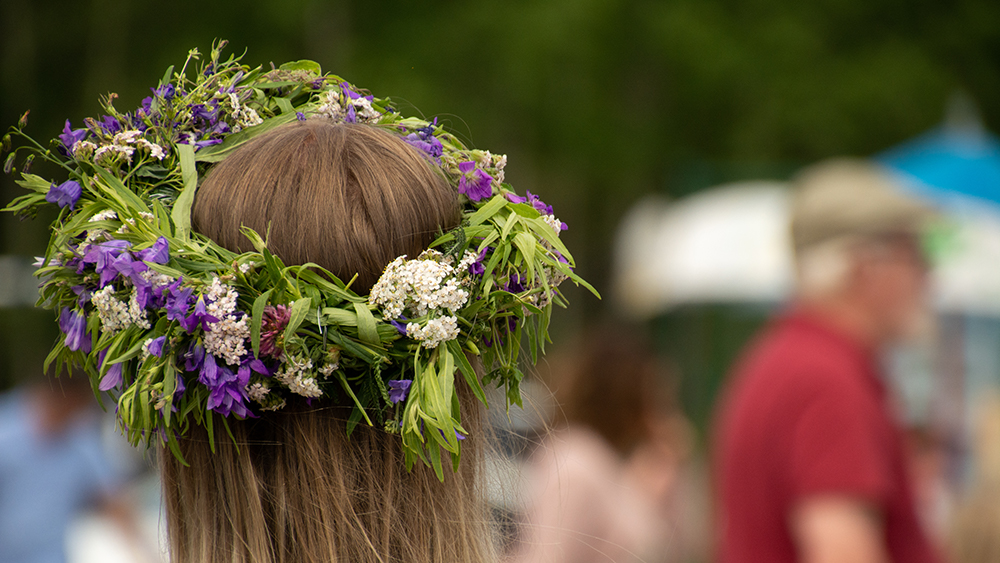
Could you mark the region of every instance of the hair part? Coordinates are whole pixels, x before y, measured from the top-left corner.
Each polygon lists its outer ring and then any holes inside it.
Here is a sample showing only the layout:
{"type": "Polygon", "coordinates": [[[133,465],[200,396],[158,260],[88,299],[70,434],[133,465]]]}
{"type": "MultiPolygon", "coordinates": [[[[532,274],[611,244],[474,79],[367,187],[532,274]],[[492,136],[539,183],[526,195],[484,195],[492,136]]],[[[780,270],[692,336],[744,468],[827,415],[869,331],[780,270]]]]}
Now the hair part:
{"type": "Polygon", "coordinates": [[[267,237],[268,249],[288,264],[317,263],[346,282],[356,275],[355,290],[363,294],[373,285],[387,264],[400,255],[414,256],[426,248],[441,231],[456,227],[460,219],[457,193],[419,151],[391,133],[375,127],[314,119],[287,125],[254,138],[212,169],[198,191],[192,214],[193,228],[227,249],[240,252],[253,249],[239,228],[246,226],[267,237]]]}

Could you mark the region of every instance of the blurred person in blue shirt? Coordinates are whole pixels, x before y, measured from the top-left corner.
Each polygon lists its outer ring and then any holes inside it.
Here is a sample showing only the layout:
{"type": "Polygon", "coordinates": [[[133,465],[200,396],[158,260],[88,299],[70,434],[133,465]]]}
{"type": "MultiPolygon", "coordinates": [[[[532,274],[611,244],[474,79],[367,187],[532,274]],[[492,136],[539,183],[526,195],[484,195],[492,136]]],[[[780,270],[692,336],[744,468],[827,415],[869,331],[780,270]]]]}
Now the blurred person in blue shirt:
{"type": "Polygon", "coordinates": [[[80,373],[74,377],[46,378],[0,395],[0,563],[61,563],[66,561],[65,533],[75,517],[88,507],[103,507],[118,522],[128,522],[114,494],[124,477],[110,461],[102,444],[100,414],[96,408],[88,379],[80,373]]]}

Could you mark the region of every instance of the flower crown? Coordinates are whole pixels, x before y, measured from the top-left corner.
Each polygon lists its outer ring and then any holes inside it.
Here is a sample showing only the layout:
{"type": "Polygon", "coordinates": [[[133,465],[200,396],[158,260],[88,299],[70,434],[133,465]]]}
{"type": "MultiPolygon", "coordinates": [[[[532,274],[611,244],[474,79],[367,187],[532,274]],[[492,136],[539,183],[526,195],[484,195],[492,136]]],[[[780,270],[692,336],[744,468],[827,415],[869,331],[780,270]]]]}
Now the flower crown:
{"type": "Polygon", "coordinates": [[[69,121],[49,150],[24,134],[25,118],[2,140],[8,150],[12,133],[26,140],[5,161],[8,174],[19,151],[30,153],[18,184],[32,192],[13,201],[5,210],[32,217],[47,203],[60,207],[44,259],[39,262],[40,305],[56,312],[62,333],[45,362],[61,369],[78,364],[89,374],[96,393],[107,392],[115,399],[122,429],[133,445],[159,437],[180,458],[177,440],[194,422],[214,435],[213,420],[241,419],[283,408],[288,400],[334,400],[353,407],[347,432],[363,421],[400,435],[408,468],[419,459],[443,477],[441,448],[451,453],[456,466],[466,430],[461,425],[454,379],[460,373],[479,401],[487,402],[483,384],[504,387],[507,404],[520,404],[518,357],[525,339],[533,362],[544,349],[552,305],[566,306],[557,286],[567,278],[596,292],[573,272],[574,260],[558,236],[566,227],[536,195],[518,196],[504,180],[506,157],[468,148],[436,122],[399,114],[387,98],[375,98],[309,61],[290,62],[269,70],[245,67],[237,56],[220,61],[221,41],[191,79],[187,70],[203,57],[194,48],[178,73],[171,66],[151,95],[133,113],[118,112],[113,93],[102,102],[107,114],[73,130],[69,121]],[[200,176],[248,140],[282,124],[307,118],[366,124],[392,132],[424,153],[461,195],[463,213],[460,227],[440,235],[420,256],[395,258],[366,297],[316,264],[284,265],[255,231],[243,229],[256,251],[236,254],[191,231],[190,213],[200,176]],[[27,172],[36,155],[61,167],[65,181],[55,182],[27,172]],[[479,356],[485,369],[481,381],[467,356],[479,356]]]}

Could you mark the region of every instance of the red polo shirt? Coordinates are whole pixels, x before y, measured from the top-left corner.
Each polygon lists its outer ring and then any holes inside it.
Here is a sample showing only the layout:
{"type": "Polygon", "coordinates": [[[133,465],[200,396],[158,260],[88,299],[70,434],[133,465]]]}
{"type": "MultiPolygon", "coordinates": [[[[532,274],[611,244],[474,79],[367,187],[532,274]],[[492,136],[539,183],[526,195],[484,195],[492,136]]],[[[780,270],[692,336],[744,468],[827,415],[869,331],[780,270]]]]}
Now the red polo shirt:
{"type": "Polygon", "coordinates": [[[756,562],[791,563],[797,561],[797,551],[789,530],[789,516],[796,503],[813,495],[839,494],[860,499],[879,509],[884,523],[885,543],[894,563],[939,562],[916,516],[901,430],[891,412],[872,352],[816,317],[798,310],[774,322],[750,347],[739,364],[722,401],[716,422],[714,474],[718,504],[719,563],[756,562]]]}

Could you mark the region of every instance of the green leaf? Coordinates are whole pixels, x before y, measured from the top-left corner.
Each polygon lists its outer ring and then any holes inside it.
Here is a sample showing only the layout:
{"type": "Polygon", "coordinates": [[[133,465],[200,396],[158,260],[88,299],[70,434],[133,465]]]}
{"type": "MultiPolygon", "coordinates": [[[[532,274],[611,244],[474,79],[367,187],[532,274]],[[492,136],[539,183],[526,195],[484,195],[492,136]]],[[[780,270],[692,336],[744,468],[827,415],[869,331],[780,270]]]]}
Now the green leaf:
{"type": "Polygon", "coordinates": [[[312,300],[306,297],[293,302],[289,321],[283,334],[286,343],[299,327],[310,312],[312,308],[312,300]]]}
{"type": "Polygon", "coordinates": [[[358,316],[356,312],[348,311],[344,309],[334,307],[322,308],[322,312],[328,322],[342,326],[358,327],[358,316]]]}
{"type": "Polygon", "coordinates": [[[296,112],[290,101],[286,98],[282,97],[273,99],[281,110],[283,114],[292,113],[296,112]]]}
{"type": "Polygon", "coordinates": [[[359,335],[360,339],[364,342],[376,346],[380,346],[381,342],[376,327],[376,321],[367,304],[355,302],[354,307],[357,314],[357,320],[359,335]]]}
{"type": "Polygon", "coordinates": [[[175,202],[171,215],[175,228],[175,236],[185,242],[189,239],[191,228],[191,212],[197,187],[198,177],[195,165],[194,150],[193,146],[188,144],[176,144],[180,160],[184,188],[175,202]]]}
{"type": "Polygon", "coordinates": [[[101,181],[94,179],[93,185],[110,196],[121,205],[122,210],[129,208],[139,211],[150,212],[146,203],[122,183],[123,182],[102,167],[96,167],[95,169],[101,181]]]}
{"type": "Polygon", "coordinates": [[[252,310],[251,338],[252,344],[253,354],[255,358],[259,358],[260,339],[261,335],[262,314],[274,289],[272,288],[261,294],[253,303],[252,310]]]}
{"type": "Polygon", "coordinates": [[[528,269],[529,280],[535,279],[535,261],[536,239],[527,232],[521,232],[514,236],[513,242],[520,251],[525,260],[526,265],[528,269]]]}
{"type": "Polygon", "coordinates": [[[278,67],[282,70],[300,70],[307,71],[322,75],[321,65],[314,61],[304,59],[302,60],[286,62],[278,67]]]}
{"type": "Polygon", "coordinates": [[[497,213],[509,203],[503,195],[497,195],[471,215],[469,217],[469,225],[474,226],[478,225],[493,217],[497,213]]]}
{"type": "Polygon", "coordinates": [[[352,389],[346,378],[346,376],[342,370],[339,370],[335,372],[337,377],[346,393],[351,397],[356,407],[370,427],[374,425],[368,416],[364,407],[352,389]]]}
{"type": "Polygon", "coordinates": [[[481,386],[476,373],[457,340],[452,340],[447,342],[448,348],[457,361],[458,367],[475,396],[488,408],[488,402],[484,392],[481,386]]]}

